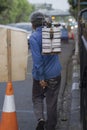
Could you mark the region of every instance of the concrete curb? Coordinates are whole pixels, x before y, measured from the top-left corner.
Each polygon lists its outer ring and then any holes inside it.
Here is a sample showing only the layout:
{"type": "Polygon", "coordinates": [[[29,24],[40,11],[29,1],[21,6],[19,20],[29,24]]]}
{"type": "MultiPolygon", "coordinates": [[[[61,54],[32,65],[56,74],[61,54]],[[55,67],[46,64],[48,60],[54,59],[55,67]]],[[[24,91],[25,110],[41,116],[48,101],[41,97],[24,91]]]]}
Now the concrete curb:
{"type": "Polygon", "coordinates": [[[78,62],[78,42],[76,37],[75,48],[75,53],[73,57],[72,56],[73,69],[72,78],[72,82],[71,97],[72,95],[71,110],[70,121],[70,125],[69,130],[81,130],[80,121],[80,91],[79,86],[80,72],[80,66],[78,62]]]}
{"type": "Polygon", "coordinates": [[[76,31],[75,34],[76,32],[75,39],[75,52],[72,58],[73,67],[72,80],[72,85],[71,94],[72,98],[70,99],[72,99],[71,104],[71,108],[70,123],[69,130],[81,130],[80,119],[80,90],[79,86],[80,72],[80,66],[78,62],[79,49],[78,44],[78,36],[76,31]]]}
{"type": "Polygon", "coordinates": [[[77,62],[77,59],[75,55],[74,54],[73,61],[73,66],[72,81],[72,86],[71,93],[72,95],[70,96],[72,96],[71,109],[70,122],[70,126],[69,130],[80,130],[80,97],[79,82],[79,70],[80,72],[79,66],[77,62]]]}

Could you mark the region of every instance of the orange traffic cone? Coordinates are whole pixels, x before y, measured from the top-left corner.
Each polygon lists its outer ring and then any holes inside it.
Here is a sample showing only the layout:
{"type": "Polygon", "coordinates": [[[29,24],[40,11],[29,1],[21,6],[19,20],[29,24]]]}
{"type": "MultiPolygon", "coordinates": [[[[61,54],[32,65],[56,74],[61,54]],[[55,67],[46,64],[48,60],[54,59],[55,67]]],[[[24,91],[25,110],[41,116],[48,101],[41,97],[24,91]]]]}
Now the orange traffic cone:
{"type": "Polygon", "coordinates": [[[14,98],[14,94],[13,96],[14,92],[13,89],[12,84],[10,81],[7,85],[5,98],[4,102],[2,115],[1,118],[0,126],[0,130],[18,130],[18,126],[17,121],[15,107],[14,98]]]}

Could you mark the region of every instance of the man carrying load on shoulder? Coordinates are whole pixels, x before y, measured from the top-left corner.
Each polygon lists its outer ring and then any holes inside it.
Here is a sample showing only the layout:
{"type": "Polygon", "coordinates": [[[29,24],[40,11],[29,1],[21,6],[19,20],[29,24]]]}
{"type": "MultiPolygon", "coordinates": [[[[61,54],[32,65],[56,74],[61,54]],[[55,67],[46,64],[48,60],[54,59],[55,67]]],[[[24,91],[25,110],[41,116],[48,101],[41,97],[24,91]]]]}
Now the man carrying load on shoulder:
{"type": "Polygon", "coordinates": [[[58,95],[60,87],[61,79],[61,66],[59,61],[58,54],[56,54],[50,55],[52,54],[47,55],[43,55],[42,52],[42,28],[45,22],[45,17],[42,13],[38,12],[33,12],[31,16],[31,20],[32,26],[35,31],[32,34],[30,38],[30,47],[32,55],[33,63],[32,76],[33,74],[33,82],[32,97],[34,110],[38,123],[36,129],[37,130],[55,130],[55,127],[57,123],[57,107],[58,95]],[[46,98],[47,114],[47,119],[45,122],[44,111],[44,98],[46,98]]]}

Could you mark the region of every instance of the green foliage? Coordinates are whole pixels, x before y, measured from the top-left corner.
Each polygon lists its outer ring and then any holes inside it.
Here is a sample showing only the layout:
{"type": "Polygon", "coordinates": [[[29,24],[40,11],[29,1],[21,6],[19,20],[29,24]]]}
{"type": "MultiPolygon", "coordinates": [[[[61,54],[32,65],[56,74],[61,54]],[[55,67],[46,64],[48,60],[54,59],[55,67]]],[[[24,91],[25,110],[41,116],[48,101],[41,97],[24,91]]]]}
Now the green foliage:
{"type": "Polygon", "coordinates": [[[78,12],[78,3],[80,4],[80,10],[81,10],[87,7],[87,5],[81,5],[81,2],[87,2],[87,0],[80,0],[80,1],[79,0],[68,0],[69,4],[70,4],[70,11],[71,13],[77,19],[78,15],[79,12],[78,12]],[[80,2],[80,3],[79,3],[80,2]]]}
{"type": "Polygon", "coordinates": [[[78,1],[79,0],[68,0],[69,3],[73,9],[77,7],[78,1]]]}
{"type": "Polygon", "coordinates": [[[18,22],[27,21],[25,22],[29,21],[29,17],[30,13],[34,10],[34,7],[27,1],[29,0],[0,0],[0,24],[6,24],[16,22],[18,22]]]}
{"type": "Polygon", "coordinates": [[[77,10],[79,10],[75,7],[77,7],[76,4],[76,0],[68,0],[68,1],[70,5],[70,10],[69,8],[71,15],[72,13],[72,17],[73,15],[76,20],[77,18],[77,10]]]}

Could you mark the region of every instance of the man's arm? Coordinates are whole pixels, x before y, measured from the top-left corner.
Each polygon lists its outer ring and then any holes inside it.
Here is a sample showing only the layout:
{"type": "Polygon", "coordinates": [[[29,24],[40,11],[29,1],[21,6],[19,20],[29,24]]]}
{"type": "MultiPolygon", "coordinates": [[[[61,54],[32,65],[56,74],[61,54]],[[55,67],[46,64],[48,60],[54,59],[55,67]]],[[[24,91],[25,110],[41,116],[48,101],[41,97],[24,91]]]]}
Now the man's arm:
{"type": "Polygon", "coordinates": [[[32,56],[33,61],[35,68],[35,69],[37,72],[39,79],[40,80],[44,80],[44,69],[43,58],[40,51],[40,47],[39,47],[37,39],[36,39],[33,37],[31,37],[30,40],[30,45],[32,56]]]}

